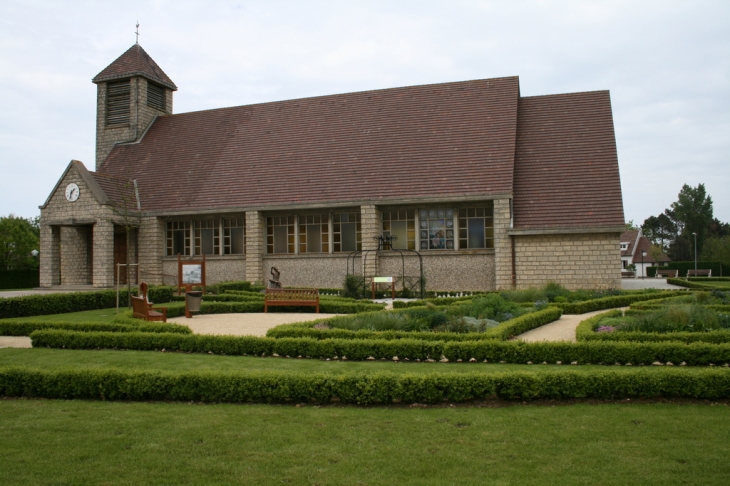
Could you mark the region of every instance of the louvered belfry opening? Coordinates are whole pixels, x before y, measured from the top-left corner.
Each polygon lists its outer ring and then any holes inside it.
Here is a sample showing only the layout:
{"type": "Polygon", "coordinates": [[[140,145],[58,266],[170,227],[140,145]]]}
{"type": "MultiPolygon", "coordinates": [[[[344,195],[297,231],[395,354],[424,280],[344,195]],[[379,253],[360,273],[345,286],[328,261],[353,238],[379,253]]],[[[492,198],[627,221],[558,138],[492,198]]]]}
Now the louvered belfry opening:
{"type": "Polygon", "coordinates": [[[165,91],[163,87],[159,86],[148,81],[147,86],[147,104],[148,106],[158,110],[165,111],[165,91]]]}
{"type": "Polygon", "coordinates": [[[106,119],[107,125],[125,125],[129,124],[130,114],[130,103],[131,89],[130,80],[121,81],[107,84],[107,102],[106,119]]]}

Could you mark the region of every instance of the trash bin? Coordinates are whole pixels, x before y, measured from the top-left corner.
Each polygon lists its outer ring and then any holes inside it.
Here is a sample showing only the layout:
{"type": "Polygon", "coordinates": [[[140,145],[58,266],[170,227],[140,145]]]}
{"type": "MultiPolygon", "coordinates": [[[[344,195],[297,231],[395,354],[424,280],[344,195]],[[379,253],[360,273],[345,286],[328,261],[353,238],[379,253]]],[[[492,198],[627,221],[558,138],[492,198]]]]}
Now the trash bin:
{"type": "Polygon", "coordinates": [[[199,312],[200,310],[202,298],[202,291],[187,291],[186,294],[186,307],[188,312],[199,312]]]}

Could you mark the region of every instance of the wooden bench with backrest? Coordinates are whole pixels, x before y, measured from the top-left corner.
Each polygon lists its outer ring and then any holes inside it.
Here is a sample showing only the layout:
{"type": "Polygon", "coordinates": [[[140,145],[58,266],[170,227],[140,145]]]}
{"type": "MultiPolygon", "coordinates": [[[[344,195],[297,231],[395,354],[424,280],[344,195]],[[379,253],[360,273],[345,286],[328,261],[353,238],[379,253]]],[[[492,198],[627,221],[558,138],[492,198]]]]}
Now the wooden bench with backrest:
{"type": "Polygon", "coordinates": [[[691,269],[687,271],[687,277],[711,277],[711,269],[703,269],[693,270],[691,269]]]}
{"type": "Polygon", "coordinates": [[[268,313],[268,306],[315,306],[317,314],[319,311],[319,293],[317,289],[281,289],[269,288],[265,290],[265,313],[268,313]]]}
{"type": "Polygon", "coordinates": [[[675,278],[679,277],[678,276],[678,272],[680,272],[676,269],[657,269],[656,273],[656,277],[675,278]]]}
{"type": "Polygon", "coordinates": [[[152,303],[148,302],[147,297],[148,285],[144,282],[140,282],[139,289],[140,297],[132,296],[133,317],[143,319],[149,321],[159,321],[166,322],[167,308],[152,309],[152,303]]]}

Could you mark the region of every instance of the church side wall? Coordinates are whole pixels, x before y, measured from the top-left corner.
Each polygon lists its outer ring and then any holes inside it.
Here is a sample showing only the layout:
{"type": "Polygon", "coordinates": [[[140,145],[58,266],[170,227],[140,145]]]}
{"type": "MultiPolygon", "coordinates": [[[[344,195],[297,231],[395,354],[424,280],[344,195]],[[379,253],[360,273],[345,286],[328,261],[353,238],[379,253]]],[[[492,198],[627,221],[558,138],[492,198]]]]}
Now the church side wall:
{"type": "MultiPolygon", "coordinates": [[[[423,266],[427,290],[460,291],[488,291],[495,290],[495,257],[493,253],[474,252],[473,254],[438,253],[434,252],[429,253],[423,252],[423,266]]],[[[387,276],[400,277],[403,272],[403,261],[399,255],[388,254],[379,256],[380,276],[387,276]]],[[[405,254],[405,273],[407,277],[419,277],[418,257],[414,254],[405,254]]]]}
{"type": "Polygon", "coordinates": [[[620,233],[608,233],[604,234],[583,234],[515,236],[517,288],[539,287],[551,281],[559,283],[569,289],[591,288],[596,289],[621,288],[620,233]]]}

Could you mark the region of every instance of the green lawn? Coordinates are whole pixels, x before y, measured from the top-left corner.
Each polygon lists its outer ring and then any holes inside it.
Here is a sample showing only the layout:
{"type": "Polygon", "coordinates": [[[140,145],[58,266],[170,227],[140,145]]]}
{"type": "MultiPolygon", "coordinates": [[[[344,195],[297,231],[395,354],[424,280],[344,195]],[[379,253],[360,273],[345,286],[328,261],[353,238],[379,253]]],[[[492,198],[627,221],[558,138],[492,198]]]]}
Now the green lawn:
{"type": "MultiPolygon", "coordinates": [[[[83,350],[72,350],[37,348],[29,349],[5,348],[0,350],[0,366],[20,365],[47,369],[75,367],[128,369],[132,368],[167,371],[250,371],[323,372],[338,373],[387,371],[397,373],[462,373],[476,371],[489,373],[520,370],[538,373],[547,371],[566,370],[587,372],[597,368],[623,371],[634,370],[638,367],[583,365],[579,366],[563,365],[531,365],[479,363],[429,363],[378,361],[371,362],[353,361],[325,361],[313,359],[291,359],[269,357],[265,358],[246,356],[229,356],[141,351],[83,350]]],[[[684,368],[688,373],[700,368],[684,368]]]]}
{"type": "Polygon", "coordinates": [[[498,408],[309,407],[249,405],[206,405],[38,400],[0,400],[0,484],[190,484],[449,485],[453,484],[538,485],[637,485],[648,484],[725,485],[730,474],[730,406],[694,404],[616,404],[552,406],[514,406],[498,408]]]}

